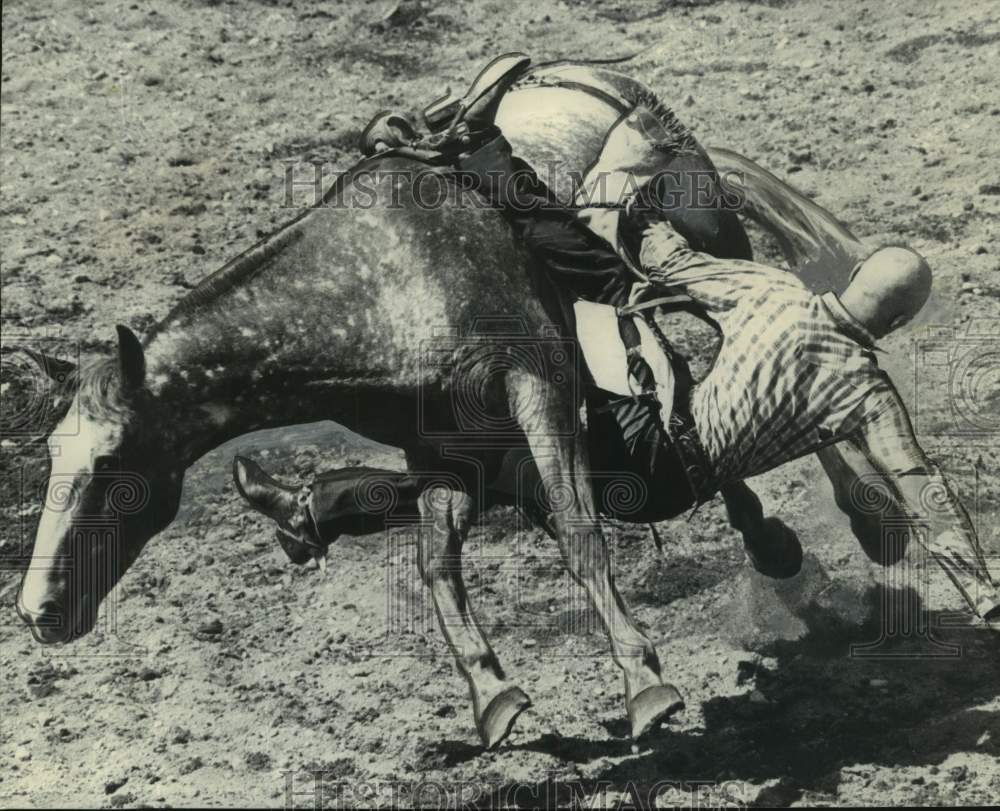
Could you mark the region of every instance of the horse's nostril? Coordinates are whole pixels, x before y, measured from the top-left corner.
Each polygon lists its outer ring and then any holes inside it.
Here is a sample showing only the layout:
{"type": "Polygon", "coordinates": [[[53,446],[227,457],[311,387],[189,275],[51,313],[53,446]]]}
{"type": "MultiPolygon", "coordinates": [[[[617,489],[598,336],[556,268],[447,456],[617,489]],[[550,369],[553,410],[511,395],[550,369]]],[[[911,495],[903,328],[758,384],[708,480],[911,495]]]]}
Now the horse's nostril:
{"type": "Polygon", "coordinates": [[[42,603],[36,611],[32,611],[30,615],[30,621],[38,627],[56,628],[62,624],[63,616],[63,610],[60,604],[51,600],[42,603]]]}

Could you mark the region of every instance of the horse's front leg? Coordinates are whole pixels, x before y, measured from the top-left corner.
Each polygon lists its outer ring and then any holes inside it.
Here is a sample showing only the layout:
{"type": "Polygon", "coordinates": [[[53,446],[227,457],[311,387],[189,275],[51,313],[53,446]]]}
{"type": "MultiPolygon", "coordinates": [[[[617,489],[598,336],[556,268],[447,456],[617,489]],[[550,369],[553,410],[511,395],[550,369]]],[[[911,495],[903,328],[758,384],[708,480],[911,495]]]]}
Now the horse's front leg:
{"type": "Polygon", "coordinates": [[[485,748],[493,748],[507,737],[518,715],[531,704],[527,696],[520,688],[508,684],[497,657],[481,630],[472,611],[462,574],[462,547],[475,513],[475,499],[463,490],[433,484],[423,491],[419,504],[423,521],[420,531],[418,564],[424,584],[430,589],[441,629],[471,692],[476,727],[485,748]]]}
{"type": "Polygon", "coordinates": [[[609,637],[614,661],[624,674],[627,709],[633,736],[637,738],[684,705],[681,696],[673,686],[663,682],[658,656],[652,643],[636,624],[615,584],[611,560],[594,506],[586,448],[581,431],[575,430],[577,406],[572,388],[565,383],[558,386],[527,373],[511,371],[507,379],[512,411],[527,436],[553,515],[557,539],[570,574],[585,590],[609,637]]]}
{"type": "Polygon", "coordinates": [[[800,571],[803,558],[802,547],[795,532],[776,517],[765,517],[760,500],[743,480],[724,484],[720,489],[724,500],[730,525],[742,533],[745,552],[755,570],[771,578],[782,579],[792,577],[800,571]]]}

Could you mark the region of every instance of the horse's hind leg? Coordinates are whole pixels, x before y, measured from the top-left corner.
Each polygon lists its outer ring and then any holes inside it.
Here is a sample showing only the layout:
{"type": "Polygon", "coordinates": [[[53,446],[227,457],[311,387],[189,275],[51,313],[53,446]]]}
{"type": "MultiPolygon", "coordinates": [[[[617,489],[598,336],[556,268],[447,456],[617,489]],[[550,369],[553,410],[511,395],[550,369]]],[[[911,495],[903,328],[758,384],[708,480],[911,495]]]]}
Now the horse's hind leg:
{"type": "Polygon", "coordinates": [[[475,512],[475,500],[464,491],[446,486],[431,485],[420,497],[420,509],[423,520],[420,533],[419,569],[424,582],[431,591],[440,626],[461,672],[470,687],[477,730],[485,747],[494,748],[508,735],[518,715],[531,704],[524,691],[507,683],[498,659],[477,623],[471,607],[462,575],[462,546],[475,512]]]}
{"type": "Polygon", "coordinates": [[[572,384],[555,385],[523,372],[511,371],[507,377],[512,410],[528,438],[553,514],[557,537],[566,565],[575,581],[585,589],[610,639],[614,662],[624,673],[627,709],[633,736],[638,737],[684,705],[678,690],[661,679],[659,659],[652,643],[636,624],[615,585],[610,556],[594,508],[586,450],[581,432],[575,429],[576,404],[572,384]]]}
{"type": "Polygon", "coordinates": [[[744,481],[737,481],[723,486],[720,491],[725,501],[730,525],[742,533],[746,554],[755,570],[769,577],[780,579],[792,577],[800,571],[803,557],[801,545],[794,531],[776,517],[764,517],[760,500],[744,481]]]}

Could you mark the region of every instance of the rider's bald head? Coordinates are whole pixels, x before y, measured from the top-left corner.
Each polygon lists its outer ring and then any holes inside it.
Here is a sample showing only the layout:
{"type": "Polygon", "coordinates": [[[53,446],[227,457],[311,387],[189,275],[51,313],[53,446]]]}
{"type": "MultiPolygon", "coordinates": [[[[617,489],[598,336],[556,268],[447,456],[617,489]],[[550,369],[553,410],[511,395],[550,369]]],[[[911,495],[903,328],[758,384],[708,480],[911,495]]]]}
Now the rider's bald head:
{"type": "Polygon", "coordinates": [[[891,246],[879,249],[855,268],[848,287],[841,296],[842,303],[876,338],[880,338],[908,322],[917,314],[926,302],[931,291],[932,275],[929,265],[919,253],[907,247],[891,246]]]}

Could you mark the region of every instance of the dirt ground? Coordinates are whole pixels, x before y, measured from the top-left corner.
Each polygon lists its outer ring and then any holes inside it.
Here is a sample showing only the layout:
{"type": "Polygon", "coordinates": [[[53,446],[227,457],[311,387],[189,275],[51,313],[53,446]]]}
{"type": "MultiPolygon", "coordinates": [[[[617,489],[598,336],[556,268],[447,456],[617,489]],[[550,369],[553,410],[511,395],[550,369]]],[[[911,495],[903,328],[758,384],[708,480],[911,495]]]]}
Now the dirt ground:
{"type": "MultiPolygon", "coordinates": [[[[341,541],[327,577],[288,565],[265,524],[244,510],[227,474],[237,448],[287,477],[348,462],[401,466],[400,455],[327,425],[244,438],[203,458],[189,473],[181,517],[152,544],[124,578],[98,631],[68,648],[40,649],[12,611],[16,585],[40,510],[45,448],[22,435],[51,421],[25,367],[5,355],[0,592],[0,806],[360,805],[400,803],[531,806],[579,799],[586,805],[986,804],[1000,795],[1000,643],[958,614],[962,603],[941,573],[916,561],[885,571],[867,563],[812,459],[788,466],[753,481],[767,508],[797,529],[809,554],[802,575],[781,586],[749,574],[720,502],[659,528],[667,544],[661,557],[642,527],[609,527],[620,585],[688,705],[666,728],[635,745],[626,735],[622,684],[591,614],[559,564],[555,544],[505,510],[488,513],[467,542],[468,581],[484,627],[508,673],[535,702],[498,752],[478,748],[467,696],[417,582],[409,533],[341,541]],[[891,599],[916,600],[932,629],[880,638],[891,599]]],[[[110,350],[116,322],[143,331],[204,276],[289,216],[282,187],[286,162],[318,159],[346,169],[358,131],[376,110],[396,105],[414,108],[464,84],[489,57],[515,48],[541,58],[641,55],[621,67],[656,89],[706,143],[739,150],[802,188],[868,241],[905,240],[931,258],[936,294],[923,323],[886,342],[885,361],[914,411],[919,437],[963,495],[989,554],[1000,556],[1000,398],[995,387],[1000,289],[999,8],[994,2],[726,2],[481,0],[465,3],[95,2],[4,3],[2,82],[2,311],[4,338],[83,358],[110,350]],[[952,353],[934,365],[921,349],[932,335],[952,353]],[[994,357],[971,378],[956,377],[956,364],[994,357]]]]}

